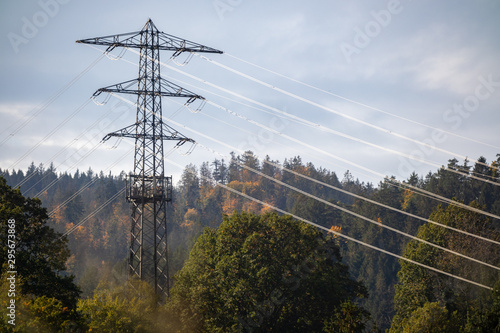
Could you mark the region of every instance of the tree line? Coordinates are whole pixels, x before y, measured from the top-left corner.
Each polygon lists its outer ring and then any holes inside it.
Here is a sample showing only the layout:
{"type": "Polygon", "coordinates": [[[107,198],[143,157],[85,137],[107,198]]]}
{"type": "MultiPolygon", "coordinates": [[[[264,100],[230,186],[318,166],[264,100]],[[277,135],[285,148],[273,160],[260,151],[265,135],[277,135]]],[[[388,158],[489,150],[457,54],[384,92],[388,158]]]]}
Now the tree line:
{"type": "MultiPolygon", "coordinates": [[[[500,192],[498,188],[500,157],[488,165],[482,156],[473,166],[467,161],[459,166],[457,159],[448,160],[447,167],[459,172],[454,173],[441,169],[423,176],[412,173],[402,184],[389,177],[376,185],[355,180],[348,170],[340,180],[335,172],[304,162],[297,155],[280,163],[269,158],[259,161],[250,151],[226,161],[220,160],[187,166],[174,189],[174,200],[168,207],[169,257],[174,286],[171,299],[162,311],[170,315],[158,316],[154,296],[139,281],[133,282],[144,289],[143,298],[134,295],[126,286],[126,262],[130,222],[128,205],[123,195],[116,196],[125,186],[126,174],[115,175],[89,170],[72,174],[58,173],[54,166],[31,165],[26,172],[0,170],[6,181],[1,193],[10,193],[7,187],[22,183],[17,194],[35,202],[44,213],[39,218],[53,235],[71,231],[64,246],[59,244],[59,263],[43,268],[68,284],[66,297],[46,291],[36,293],[28,288],[23,291],[25,310],[36,320],[50,323],[52,317],[37,310],[43,308],[66,313],[66,325],[78,325],[87,329],[105,317],[109,319],[100,330],[116,325],[129,329],[138,325],[147,330],[162,321],[158,317],[168,318],[172,331],[265,330],[270,327],[294,327],[307,331],[339,331],[342,326],[347,331],[375,330],[409,331],[419,325],[434,325],[443,331],[484,332],[498,324],[498,289],[488,292],[423,269],[337,237],[333,234],[298,228],[293,236],[289,235],[295,223],[272,213],[268,208],[230,192],[216,184],[222,184],[286,211],[381,248],[491,286],[499,280],[497,272],[439,252],[381,227],[386,225],[444,246],[497,266],[500,262],[498,247],[440,228],[300,177],[297,172],[338,188],[432,220],[493,239],[500,240],[497,220],[419,195],[406,184],[500,215],[500,192]],[[265,177],[251,172],[249,167],[301,190],[379,222],[374,225],[280,185],[265,177]],[[148,316],[138,316],[139,308],[126,306],[132,301],[149,309],[148,316]],[[313,299],[328,309],[326,314],[307,302],[313,299]],[[294,240],[298,245],[288,251],[284,239],[294,240]],[[299,300],[304,309],[295,308],[286,301],[299,300]],[[290,280],[298,277],[297,290],[290,290],[290,280]],[[324,294],[334,276],[336,289],[324,294]],[[242,234],[235,234],[230,226],[238,226],[242,234]],[[215,294],[224,294],[224,299],[212,299],[215,294]],[[301,264],[305,267],[298,275],[294,273],[301,264]],[[207,291],[190,291],[204,285],[207,291]],[[483,183],[469,175],[490,180],[483,183]],[[317,242],[324,244],[318,253],[317,242]],[[334,293],[339,297],[323,298],[334,293]],[[314,254],[310,259],[305,253],[314,254]]],[[[43,273],[33,271],[26,279],[43,273]]],[[[64,321],[53,326],[64,327],[64,321]]]]}

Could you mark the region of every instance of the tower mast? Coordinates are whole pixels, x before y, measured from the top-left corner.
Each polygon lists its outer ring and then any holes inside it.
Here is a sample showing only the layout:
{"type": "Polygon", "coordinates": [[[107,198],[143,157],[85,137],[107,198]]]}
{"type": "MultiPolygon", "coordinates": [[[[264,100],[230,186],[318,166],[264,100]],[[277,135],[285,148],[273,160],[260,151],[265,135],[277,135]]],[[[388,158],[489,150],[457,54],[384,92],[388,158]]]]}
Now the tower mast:
{"type": "Polygon", "coordinates": [[[157,295],[169,295],[169,285],[166,204],[172,200],[172,176],[165,176],[163,144],[165,140],[177,141],[177,146],[195,141],[179,133],[165,123],[162,114],[161,97],[176,97],[187,98],[187,103],[204,98],[162,78],[160,74],[160,50],[172,51],[174,57],[184,52],[223,53],[218,50],[161,32],[157,29],[150,18],[141,31],[122,34],[91,38],[75,41],[79,43],[108,46],[106,53],[117,47],[134,48],[140,49],[139,70],[139,78],[99,89],[94,93],[94,97],[104,92],[111,93],[120,93],[137,95],[136,123],[104,136],[104,141],[112,137],[123,137],[135,139],[134,168],[127,181],[127,199],[131,205],[131,221],[129,253],[128,260],[129,276],[136,276],[152,284],[157,295]]]}

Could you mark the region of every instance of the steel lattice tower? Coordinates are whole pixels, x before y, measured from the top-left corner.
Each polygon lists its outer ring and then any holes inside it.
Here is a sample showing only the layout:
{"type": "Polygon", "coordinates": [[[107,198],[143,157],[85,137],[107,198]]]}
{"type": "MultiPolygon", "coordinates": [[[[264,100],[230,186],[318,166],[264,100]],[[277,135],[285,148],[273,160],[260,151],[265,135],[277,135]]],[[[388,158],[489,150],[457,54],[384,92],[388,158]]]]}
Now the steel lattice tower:
{"type": "Polygon", "coordinates": [[[137,114],[135,123],[117,131],[107,134],[103,140],[113,137],[135,138],[134,172],[129,177],[127,184],[127,199],[131,204],[131,235],[129,251],[129,276],[137,275],[141,279],[154,285],[156,294],[168,296],[169,288],[168,258],[167,251],[167,225],[166,204],[172,200],[172,178],[165,176],[163,140],[174,140],[179,145],[194,141],[184,136],[166,124],[162,116],[161,97],[178,97],[187,98],[187,104],[202,97],[160,77],[160,50],[173,51],[173,58],[184,52],[223,53],[221,51],[160,32],[149,18],[141,31],[80,40],[76,43],[81,43],[108,46],[106,53],[117,47],[134,48],[140,49],[139,78],[99,89],[94,93],[94,97],[104,92],[131,94],[137,95],[137,114]]]}

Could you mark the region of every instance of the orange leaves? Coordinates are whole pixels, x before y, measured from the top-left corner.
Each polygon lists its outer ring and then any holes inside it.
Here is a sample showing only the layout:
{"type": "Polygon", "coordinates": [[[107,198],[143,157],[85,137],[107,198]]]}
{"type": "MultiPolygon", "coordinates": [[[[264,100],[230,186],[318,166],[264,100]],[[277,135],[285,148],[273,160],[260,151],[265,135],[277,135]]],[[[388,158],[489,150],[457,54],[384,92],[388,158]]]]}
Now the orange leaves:
{"type": "Polygon", "coordinates": [[[333,238],[337,238],[339,236],[334,233],[340,233],[342,229],[342,227],[340,226],[332,226],[330,229],[329,234],[331,234],[333,238]]]}
{"type": "Polygon", "coordinates": [[[181,227],[186,228],[190,228],[194,226],[197,221],[198,223],[199,219],[199,214],[197,210],[193,208],[191,208],[187,210],[184,216],[184,220],[180,225],[181,227]]]}
{"type": "Polygon", "coordinates": [[[341,233],[342,229],[342,227],[340,226],[331,226],[331,227],[328,233],[331,237],[334,241],[335,240],[337,244],[341,241],[340,237],[335,233],[341,233]]]}
{"type": "Polygon", "coordinates": [[[226,193],[226,197],[223,202],[222,207],[223,213],[226,214],[230,215],[231,214],[236,210],[237,210],[240,205],[240,200],[237,198],[232,198],[229,193],[226,193]]]}
{"type": "MultiPolygon", "coordinates": [[[[261,205],[253,201],[248,200],[237,195],[226,191],[224,194],[222,205],[223,212],[228,215],[233,213],[235,211],[246,211],[258,213],[261,211],[262,207],[261,205]]],[[[258,199],[265,201],[265,193],[261,187],[259,182],[251,182],[233,181],[227,185],[238,191],[258,199]]]]}

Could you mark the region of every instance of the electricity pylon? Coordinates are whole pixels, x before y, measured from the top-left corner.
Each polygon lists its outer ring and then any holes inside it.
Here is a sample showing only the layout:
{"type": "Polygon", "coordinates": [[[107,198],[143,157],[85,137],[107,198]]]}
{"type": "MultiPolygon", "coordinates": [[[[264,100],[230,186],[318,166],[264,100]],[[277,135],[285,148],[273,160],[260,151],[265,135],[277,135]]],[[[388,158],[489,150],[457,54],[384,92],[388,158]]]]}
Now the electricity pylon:
{"type": "Polygon", "coordinates": [[[173,58],[184,52],[223,53],[215,49],[160,32],[149,18],[141,31],[86,39],[75,41],[81,43],[108,46],[106,53],[117,47],[134,48],[140,49],[139,78],[99,89],[94,93],[93,97],[105,92],[131,94],[137,95],[137,114],[135,123],[105,136],[104,141],[112,137],[135,138],[134,172],[129,175],[127,186],[127,199],[131,204],[132,211],[131,234],[128,263],[129,267],[129,276],[135,275],[154,286],[156,294],[168,296],[169,290],[169,275],[168,268],[166,204],[172,200],[172,177],[165,176],[163,140],[177,141],[177,146],[195,141],[179,133],[165,123],[162,114],[161,97],[178,97],[187,98],[186,104],[204,98],[160,77],[160,50],[173,51],[173,58]]]}

